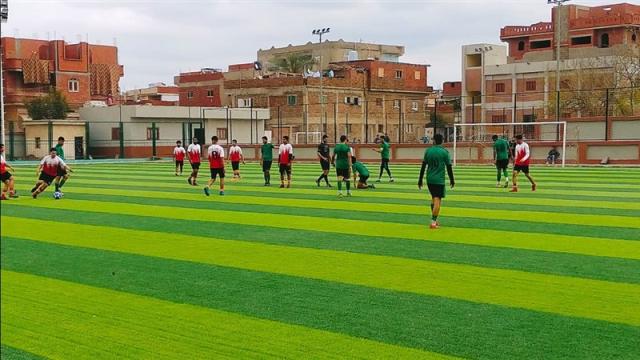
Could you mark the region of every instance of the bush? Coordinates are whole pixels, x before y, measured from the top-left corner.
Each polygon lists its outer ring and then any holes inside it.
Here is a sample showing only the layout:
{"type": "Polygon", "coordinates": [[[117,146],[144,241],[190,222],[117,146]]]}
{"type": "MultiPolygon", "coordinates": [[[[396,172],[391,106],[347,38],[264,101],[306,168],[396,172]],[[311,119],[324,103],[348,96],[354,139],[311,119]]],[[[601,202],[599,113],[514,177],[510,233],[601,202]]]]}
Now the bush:
{"type": "Polygon", "coordinates": [[[25,105],[29,115],[33,120],[52,119],[65,119],[70,111],[70,108],[63,94],[54,88],[51,88],[47,95],[28,101],[25,105]]]}

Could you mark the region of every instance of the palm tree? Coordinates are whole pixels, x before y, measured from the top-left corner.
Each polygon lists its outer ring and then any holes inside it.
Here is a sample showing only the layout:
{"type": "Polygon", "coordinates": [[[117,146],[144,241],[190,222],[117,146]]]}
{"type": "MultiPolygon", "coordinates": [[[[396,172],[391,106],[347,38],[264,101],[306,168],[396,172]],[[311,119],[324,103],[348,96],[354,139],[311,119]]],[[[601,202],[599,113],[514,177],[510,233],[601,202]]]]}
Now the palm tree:
{"type": "Polygon", "coordinates": [[[312,55],[308,54],[290,54],[283,57],[277,58],[273,60],[273,70],[291,73],[300,73],[304,72],[307,67],[312,65],[316,63],[312,55]]]}

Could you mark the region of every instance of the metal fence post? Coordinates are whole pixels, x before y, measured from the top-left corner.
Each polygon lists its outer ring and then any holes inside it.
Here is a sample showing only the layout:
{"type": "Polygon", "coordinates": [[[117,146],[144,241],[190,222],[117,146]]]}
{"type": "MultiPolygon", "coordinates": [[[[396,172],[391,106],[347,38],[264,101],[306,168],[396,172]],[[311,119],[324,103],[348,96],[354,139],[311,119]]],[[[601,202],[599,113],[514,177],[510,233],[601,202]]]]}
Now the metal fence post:
{"type": "Polygon", "coordinates": [[[154,159],[157,155],[156,138],[156,123],[154,122],[152,122],[152,129],[151,127],[152,135],[152,155],[154,159]]]}
{"type": "Polygon", "coordinates": [[[402,135],[401,135],[403,131],[402,126],[402,110],[401,112],[402,106],[402,100],[398,100],[399,104],[398,111],[398,143],[402,143],[402,135]]]}
{"type": "MultiPolygon", "coordinates": [[[[14,126],[14,122],[10,120],[9,125],[9,150],[10,152],[9,157],[10,161],[14,161],[15,159],[15,139],[14,126]]],[[[25,139],[25,155],[26,153],[26,137],[25,139]]]]}
{"type": "Polygon", "coordinates": [[[369,100],[365,100],[365,144],[368,144],[369,141],[368,136],[368,106],[369,100]]]}
{"type": "Polygon", "coordinates": [[[346,115],[345,120],[345,134],[348,138],[349,134],[349,113],[347,112],[344,114],[346,115]]]}
{"type": "Polygon", "coordinates": [[[337,102],[334,102],[334,143],[338,144],[337,137],[337,102]]]}
{"type": "Polygon", "coordinates": [[[84,157],[85,159],[89,159],[90,153],[90,123],[86,122],[88,123],[85,123],[85,148],[86,148],[84,153],[85,155],[84,157]]]}
{"type": "Polygon", "coordinates": [[[124,141],[124,127],[123,122],[120,122],[119,125],[119,142],[120,158],[125,158],[125,153],[124,155],[125,150],[124,141]]]}
{"type": "Polygon", "coordinates": [[[609,93],[610,89],[608,87],[605,92],[605,135],[604,140],[608,142],[609,134],[609,93]]]}
{"type": "Polygon", "coordinates": [[[53,125],[52,121],[49,121],[48,124],[48,149],[52,148],[53,146],[53,125]]]}

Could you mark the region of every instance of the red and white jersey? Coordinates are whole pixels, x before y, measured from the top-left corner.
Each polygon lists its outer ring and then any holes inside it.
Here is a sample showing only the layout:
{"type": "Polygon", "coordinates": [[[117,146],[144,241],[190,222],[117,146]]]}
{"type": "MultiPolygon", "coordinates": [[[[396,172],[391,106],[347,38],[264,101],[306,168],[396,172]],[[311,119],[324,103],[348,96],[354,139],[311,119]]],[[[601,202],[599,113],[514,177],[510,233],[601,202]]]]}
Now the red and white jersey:
{"type": "Polygon", "coordinates": [[[208,149],[208,157],[210,168],[215,169],[219,169],[224,167],[224,151],[223,147],[217,144],[211,144],[208,149]]]}
{"type": "Polygon", "coordinates": [[[174,149],[173,153],[176,161],[183,161],[185,157],[186,151],[183,147],[179,146],[176,146],[174,149]]]}
{"type": "Polygon", "coordinates": [[[237,145],[232,145],[229,150],[229,156],[231,161],[234,162],[238,162],[241,160],[243,153],[242,154],[242,149],[237,145]]]}
{"type": "Polygon", "coordinates": [[[42,165],[42,172],[48,175],[53,176],[57,176],[58,169],[66,166],[65,162],[58,156],[52,157],[51,155],[47,155],[41,160],[40,165],[42,165]]]}
{"type": "Polygon", "coordinates": [[[200,163],[201,159],[201,146],[198,144],[190,144],[187,149],[187,151],[191,163],[200,163]]]}
{"type": "Polygon", "coordinates": [[[291,163],[291,157],[293,154],[293,149],[291,144],[280,144],[278,152],[279,162],[280,164],[284,164],[287,165],[291,163]]]}
{"type": "Polygon", "coordinates": [[[0,174],[4,174],[7,172],[7,168],[5,159],[4,155],[0,155],[0,174]]]}
{"type": "Polygon", "coordinates": [[[528,166],[530,161],[530,151],[529,147],[527,143],[523,142],[522,144],[517,144],[515,150],[515,165],[528,166]]]}

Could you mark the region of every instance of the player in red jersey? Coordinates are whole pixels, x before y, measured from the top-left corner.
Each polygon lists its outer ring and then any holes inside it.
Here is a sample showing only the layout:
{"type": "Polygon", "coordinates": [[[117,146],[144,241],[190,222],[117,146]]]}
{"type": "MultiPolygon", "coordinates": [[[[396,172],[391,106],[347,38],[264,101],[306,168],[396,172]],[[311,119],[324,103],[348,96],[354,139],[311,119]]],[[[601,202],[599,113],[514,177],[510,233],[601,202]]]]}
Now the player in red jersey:
{"type": "Polygon", "coordinates": [[[0,144],[0,180],[4,185],[2,189],[1,196],[1,200],[6,200],[9,198],[17,198],[14,187],[14,180],[13,176],[7,169],[11,170],[12,172],[16,172],[11,166],[6,163],[4,152],[4,144],[0,144]]]}
{"type": "Polygon", "coordinates": [[[237,145],[237,140],[232,140],[232,145],[229,149],[229,160],[231,161],[233,173],[233,179],[240,179],[240,161],[244,166],[245,162],[241,147],[237,145]]]}
{"type": "Polygon", "coordinates": [[[224,150],[222,146],[218,145],[218,136],[211,136],[212,143],[208,149],[208,157],[210,168],[211,177],[210,178],[207,185],[204,189],[205,196],[209,196],[211,187],[216,180],[219,175],[220,179],[220,190],[219,194],[224,196],[224,180],[225,176],[224,161],[224,150]]]}
{"type": "Polygon", "coordinates": [[[58,156],[55,148],[50,148],[50,154],[44,157],[41,161],[37,171],[39,178],[36,184],[32,190],[32,196],[34,199],[50,185],[57,176],[59,170],[64,170],[68,172],[73,172],[73,170],[58,156]]]}
{"type": "Polygon", "coordinates": [[[517,175],[521,172],[523,172],[532,185],[532,191],[536,191],[536,187],[537,185],[534,180],[529,174],[530,154],[530,150],[528,145],[523,139],[523,135],[516,135],[516,142],[513,173],[512,177],[513,181],[513,186],[510,192],[518,192],[517,175]]]}
{"type": "Polygon", "coordinates": [[[283,143],[279,147],[278,154],[279,168],[281,179],[281,183],[280,188],[285,188],[285,176],[286,174],[287,183],[286,187],[290,189],[291,181],[291,174],[292,162],[294,158],[292,145],[289,142],[289,136],[283,136],[283,143]]]}
{"type": "Polygon", "coordinates": [[[182,175],[183,171],[184,157],[185,159],[186,150],[182,147],[182,143],[178,140],[176,143],[176,146],[173,151],[173,155],[175,163],[175,175],[177,176],[182,175]]]}
{"type": "Polygon", "coordinates": [[[196,180],[199,170],[201,159],[201,147],[198,143],[198,139],[193,137],[192,144],[188,145],[187,151],[190,164],[192,168],[192,172],[188,179],[188,182],[190,185],[197,186],[196,180]]]}

